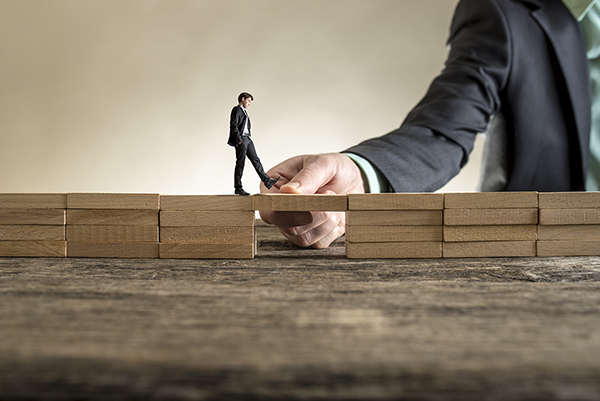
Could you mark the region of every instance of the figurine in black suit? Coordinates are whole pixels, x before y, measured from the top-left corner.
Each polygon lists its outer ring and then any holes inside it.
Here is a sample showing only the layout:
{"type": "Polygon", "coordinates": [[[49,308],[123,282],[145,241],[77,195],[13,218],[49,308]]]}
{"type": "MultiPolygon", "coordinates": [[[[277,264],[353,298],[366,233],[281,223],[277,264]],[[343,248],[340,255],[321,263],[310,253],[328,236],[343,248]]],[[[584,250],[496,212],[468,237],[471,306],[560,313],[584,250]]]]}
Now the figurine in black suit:
{"type": "Polygon", "coordinates": [[[261,180],[268,190],[280,179],[272,179],[265,173],[259,158],[256,152],[255,147],[251,138],[251,123],[247,113],[247,109],[254,97],[249,93],[244,92],[238,96],[239,104],[232,109],[230,120],[230,129],[228,145],[236,147],[236,163],[234,176],[235,194],[240,195],[250,195],[242,188],[242,178],[246,156],[250,160],[261,180]]]}

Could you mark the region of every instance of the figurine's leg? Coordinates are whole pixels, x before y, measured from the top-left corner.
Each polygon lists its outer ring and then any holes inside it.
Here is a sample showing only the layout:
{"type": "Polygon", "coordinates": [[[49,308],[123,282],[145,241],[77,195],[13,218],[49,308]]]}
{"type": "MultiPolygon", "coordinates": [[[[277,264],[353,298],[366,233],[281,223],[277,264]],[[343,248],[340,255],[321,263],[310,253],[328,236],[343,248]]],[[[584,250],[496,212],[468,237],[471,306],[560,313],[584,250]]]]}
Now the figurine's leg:
{"type": "Polygon", "coordinates": [[[245,164],[246,153],[248,145],[248,141],[242,139],[242,143],[237,145],[235,148],[236,152],[236,162],[234,176],[234,185],[235,189],[242,189],[242,177],[245,164]]]}
{"type": "Polygon", "coordinates": [[[262,165],[258,156],[254,145],[252,140],[248,137],[248,142],[246,154],[248,158],[254,167],[262,182],[268,181],[270,177],[265,173],[262,165]]]}

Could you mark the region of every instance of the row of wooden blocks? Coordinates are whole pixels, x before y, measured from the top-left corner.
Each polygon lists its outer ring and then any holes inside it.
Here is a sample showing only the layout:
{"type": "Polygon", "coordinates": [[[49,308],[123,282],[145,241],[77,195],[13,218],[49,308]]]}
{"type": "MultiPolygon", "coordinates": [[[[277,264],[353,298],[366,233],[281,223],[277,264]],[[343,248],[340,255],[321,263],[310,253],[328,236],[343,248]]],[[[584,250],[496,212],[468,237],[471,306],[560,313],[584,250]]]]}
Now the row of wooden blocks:
{"type": "Polygon", "coordinates": [[[600,192],[570,193],[505,192],[496,193],[399,194],[301,195],[278,195],[269,194],[249,196],[209,195],[107,194],[0,194],[0,256],[156,258],[215,258],[220,259],[253,258],[256,253],[255,210],[292,211],[331,211],[346,212],[346,255],[350,258],[421,258],[600,255],[600,192]]]}

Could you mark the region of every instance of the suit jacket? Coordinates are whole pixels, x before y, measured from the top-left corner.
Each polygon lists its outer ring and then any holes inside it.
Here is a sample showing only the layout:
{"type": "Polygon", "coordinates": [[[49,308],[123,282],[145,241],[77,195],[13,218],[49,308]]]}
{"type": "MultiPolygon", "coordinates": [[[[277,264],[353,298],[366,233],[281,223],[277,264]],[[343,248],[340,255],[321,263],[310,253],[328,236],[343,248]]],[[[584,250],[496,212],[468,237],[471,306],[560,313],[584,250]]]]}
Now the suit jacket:
{"type": "Polygon", "coordinates": [[[409,114],[400,128],[384,136],[366,141],[348,150],[370,161],[388,179],[395,192],[424,192],[438,189],[453,177],[467,161],[477,133],[485,132],[493,115],[502,115],[506,139],[505,159],[507,175],[503,190],[569,191],[583,190],[587,168],[591,111],[591,91],[585,44],[578,23],[560,0],[461,0],[455,12],[448,41],[451,48],[444,70],[432,83],[424,98],[409,114]]]}
{"type": "Polygon", "coordinates": [[[228,145],[233,146],[237,146],[242,140],[243,130],[247,119],[248,123],[248,128],[249,134],[251,131],[251,124],[249,118],[240,105],[237,105],[232,109],[230,119],[230,130],[229,134],[228,145]]]}

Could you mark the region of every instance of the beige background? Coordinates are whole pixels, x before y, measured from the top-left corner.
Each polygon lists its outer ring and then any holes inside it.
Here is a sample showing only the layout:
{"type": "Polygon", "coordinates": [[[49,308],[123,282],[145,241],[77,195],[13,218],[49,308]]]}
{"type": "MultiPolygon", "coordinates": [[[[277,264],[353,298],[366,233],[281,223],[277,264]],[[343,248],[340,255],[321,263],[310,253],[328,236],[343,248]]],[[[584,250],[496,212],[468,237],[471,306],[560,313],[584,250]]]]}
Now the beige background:
{"type": "MultiPolygon", "coordinates": [[[[204,194],[232,193],[234,149],[226,145],[229,114],[239,92],[250,91],[256,98],[249,110],[253,124],[253,138],[266,169],[296,154],[340,151],[366,138],[382,135],[396,127],[424,93],[431,79],[441,70],[446,53],[445,41],[456,0],[137,0],[0,0],[0,188],[0,192],[146,192],[204,194]]],[[[468,171],[443,190],[474,190],[477,179],[477,163],[472,163],[468,171]]],[[[259,180],[248,162],[244,177],[245,188],[255,192],[259,180]]],[[[473,160],[479,159],[479,146],[473,160]]]]}

